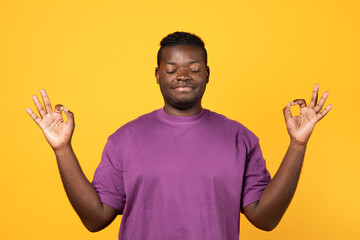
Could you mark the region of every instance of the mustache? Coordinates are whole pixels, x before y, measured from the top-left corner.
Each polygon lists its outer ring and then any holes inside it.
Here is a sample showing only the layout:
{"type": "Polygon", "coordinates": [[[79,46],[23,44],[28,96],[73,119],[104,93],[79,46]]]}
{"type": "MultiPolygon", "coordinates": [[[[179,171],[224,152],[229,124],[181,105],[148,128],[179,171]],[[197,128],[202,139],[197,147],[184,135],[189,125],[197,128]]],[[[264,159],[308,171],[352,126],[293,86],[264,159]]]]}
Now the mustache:
{"type": "Polygon", "coordinates": [[[185,82],[180,82],[172,86],[172,88],[182,87],[186,87],[195,88],[196,86],[196,84],[191,82],[183,83],[185,82]]]}

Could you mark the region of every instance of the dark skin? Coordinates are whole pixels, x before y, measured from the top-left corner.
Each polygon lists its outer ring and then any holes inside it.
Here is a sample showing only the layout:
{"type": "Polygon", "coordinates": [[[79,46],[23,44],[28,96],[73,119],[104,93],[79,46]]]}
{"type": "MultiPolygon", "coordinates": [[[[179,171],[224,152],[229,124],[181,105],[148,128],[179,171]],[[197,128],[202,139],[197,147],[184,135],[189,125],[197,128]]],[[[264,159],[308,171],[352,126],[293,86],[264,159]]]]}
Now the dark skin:
{"type": "Polygon", "coordinates": [[[75,127],[74,114],[66,108],[61,105],[56,105],[53,111],[49,98],[44,90],[41,90],[41,93],[45,107],[44,109],[37,96],[32,96],[40,117],[38,116],[28,107],[26,110],[43,132],[46,139],[54,151],[57,161],[62,181],[67,195],[74,209],[77,213],[84,225],[89,231],[94,232],[101,230],[110,224],[115,218],[119,214],[118,210],[108,205],[101,203],[98,194],[84,174],[75,155],[71,145],[71,138],[75,127]],[[68,119],[66,123],[62,117],[62,112],[64,112],[68,119]]]}
{"type": "MultiPolygon", "coordinates": [[[[304,99],[295,100],[284,107],[283,112],[290,139],[290,144],[283,160],[277,172],[262,194],[260,200],[250,204],[243,209],[245,215],[254,226],[267,231],[274,229],[280,221],[291,201],[296,189],[300,174],[308,140],[317,122],[326,115],[333,105],[329,105],[321,111],[328,95],[328,91],[324,93],[318,102],[318,95],[319,85],[316,84],[308,107],[304,99]],[[290,106],[300,105],[300,116],[291,116],[290,106]]],[[[93,232],[101,230],[110,224],[120,212],[116,209],[103,203],[102,204],[96,191],[83,173],[71,145],[71,140],[75,125],[73,113],[61,105],[56,105],[53,109],[45,90],[41,90],[45,109],[35,95],[33,99],[40,116],[36,115],[30,108],[25,109],[43,132],[46,139],[55,153],[60,173],[66,193],[73,207],[88,230],[93,232]],[[61,114],[63,111],[66,115],[68,120],[64,121],[61,114]]],[[[202,50],[199,48],[180,45],[175,47],[166,47],[162,53],[160,65],[155,69],[155,75],[163,95],[165,104],[164,109],[167,114],[177,116],[194,116],[202,110],[201,100],[209,79],[209,68],[205,63],[202,50]]]]}
{"type": "MultiPolygon", "coordinates": [[[[290,136],[290,143],[287,151],[279,169],[274,177],[265,189],[259,201],[250,204],[243,209],[245,215],[253,225],[263,230],[269,231],[275,228],[280,221],[291,201],[296,189],[300,174],[305,153],[307,143],[316,123],[325,116],[333,105],[329,105],[322,111],[321,111],[329,92],[324,93],[319,102],[317,102],[318,96],[319,85],[315,85],[309,106],[307,106],[304,99],[298,99],[286,105],[283,111],[288,132],[290,136]],[[292,116],[289,106],[300,105],[301,110],[299,116],[292,116]]],[[[165,112],[170,115],[181,116],[193,116],[201,111],[201,100],[197,94],[204,93],[206,85],[209,80],[209,67],[205,65],[201,48],[180,45],[175,47],[166,47],[163,51],[160,66],[156,68],[155,75],[164,97],[165,107],[165,112]],[[169,101],[169,98],[178,102],[185,99],[199,99],[186,109],[179,108],[175,101],[169,101]],[[191,89],[188,91],[176,91],[175,86],[197,85],[196,91],[191,89]]]]}
{"type": "Polygon", "coordinates": [[[165,47],[162,52],[160,65],[155,70],[155,75],[164,99],[164,109],[167,114],[177,116],[191,116],[195,115],[201,111],[201,100],[206,88],[206,85],[209,81],[209,67],[206,66],[202,49],[198,47],[180,45],[173,47],[165,47]]]}

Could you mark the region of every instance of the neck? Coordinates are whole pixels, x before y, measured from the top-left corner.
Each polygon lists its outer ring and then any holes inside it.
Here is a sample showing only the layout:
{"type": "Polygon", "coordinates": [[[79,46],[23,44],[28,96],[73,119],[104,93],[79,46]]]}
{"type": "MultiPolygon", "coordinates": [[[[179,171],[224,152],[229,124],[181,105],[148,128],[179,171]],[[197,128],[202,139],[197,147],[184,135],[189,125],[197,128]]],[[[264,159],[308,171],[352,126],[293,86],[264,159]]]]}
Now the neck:
{"type": "Polygon", "coordinates": [[[174,108],[169,105],[165,103],[164,110],[167,114],[175,116],[185,116],[183,117],[189,116],[193,116],[201,112],[202,108],[201,103],[197,104],[194,106],[190,108],[186,109],[180,109],[174,108]]]}

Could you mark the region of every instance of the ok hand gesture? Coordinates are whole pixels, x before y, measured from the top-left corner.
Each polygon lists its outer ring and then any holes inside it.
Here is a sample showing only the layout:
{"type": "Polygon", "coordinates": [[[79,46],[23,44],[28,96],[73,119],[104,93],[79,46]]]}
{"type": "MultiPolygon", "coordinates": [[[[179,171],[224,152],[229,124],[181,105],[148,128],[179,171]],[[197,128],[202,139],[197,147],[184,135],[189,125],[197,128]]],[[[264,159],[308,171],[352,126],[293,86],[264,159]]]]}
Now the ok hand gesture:
{"type": "Polygon", "coordinates": [[[61,105],[56,105],[53,112],[51,104],[46,92],[42,89],[40,91],[44,102],[45,110],[36,95],[33,96],[33,100],[39,113],[40,117],[35,114],[30,108],[26,108],[27,112],[40,128],[43,132],[46,139],[54,150],[58,150],[65,146],[70,144],[72,135],[75,127],[73,113],[61,105]],[[67,122],[64,121],[62,117],[62,112],[63,110],[67,118],[67,122]]]}
{"type": "Polygon", "coordinates": [[[321,98],[317,103],[318,97],[319,86],[320,85],[316,84],[313,90],[312,97],[308,107],[304,99],[297,99],[292,102],[287,104],[283,110],[284,115],[288,132],[292,141],[294,141],[299,144],[306,145],[316,123],[324,117],[329,111],[332,107],[331,103],[324,109],[321,111],[329,93],[325,91],[321,98]],[[293,105],[300,105],[300,112],[299,116],[292,116],[290,109],[293,105]]]}

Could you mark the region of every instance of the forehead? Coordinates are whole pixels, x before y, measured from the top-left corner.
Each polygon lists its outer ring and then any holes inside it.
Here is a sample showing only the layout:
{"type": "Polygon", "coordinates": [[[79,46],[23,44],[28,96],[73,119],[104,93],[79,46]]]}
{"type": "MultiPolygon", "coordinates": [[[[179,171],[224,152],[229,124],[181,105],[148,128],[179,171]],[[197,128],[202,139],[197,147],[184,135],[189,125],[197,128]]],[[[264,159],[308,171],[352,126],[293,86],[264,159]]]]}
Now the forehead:
{"type": "Polygon", "coordinates": [[[161,62],[166,63],[166,62],[185,63],[189,62],[198,61],[201,63],[204,62],[204,56],[203,49],[199,47],[194,46],[178,45],[176,46],[169,46],[164,48],[161,53],[161,62]]]}

